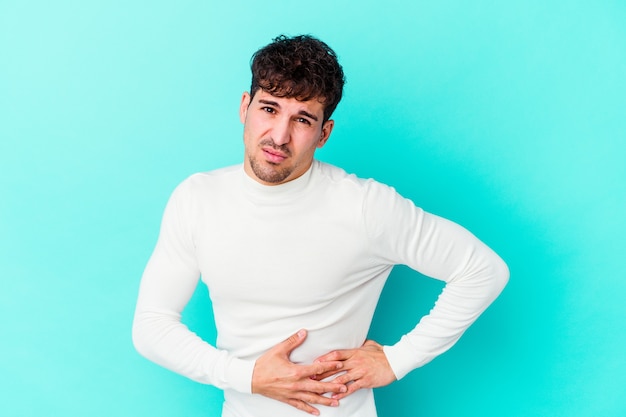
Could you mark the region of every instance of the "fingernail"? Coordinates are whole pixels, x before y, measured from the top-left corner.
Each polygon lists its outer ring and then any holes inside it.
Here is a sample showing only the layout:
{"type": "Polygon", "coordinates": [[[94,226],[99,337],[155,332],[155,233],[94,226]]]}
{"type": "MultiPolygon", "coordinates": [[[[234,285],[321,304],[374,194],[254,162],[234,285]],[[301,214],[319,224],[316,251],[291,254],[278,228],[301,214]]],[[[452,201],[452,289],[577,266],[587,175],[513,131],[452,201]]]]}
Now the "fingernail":
{"type": "Polygon", "coordinates": [[[303,329],[299,330],[297,333],[298,337],[304,337],[305,335],[305,330],[303,329]]]}
{"type": "Polygon", "coordinates": [[[330,405],[333,407],[337,407],[339,406],[339,402],[337,401],[333,401],[330,405]]]}

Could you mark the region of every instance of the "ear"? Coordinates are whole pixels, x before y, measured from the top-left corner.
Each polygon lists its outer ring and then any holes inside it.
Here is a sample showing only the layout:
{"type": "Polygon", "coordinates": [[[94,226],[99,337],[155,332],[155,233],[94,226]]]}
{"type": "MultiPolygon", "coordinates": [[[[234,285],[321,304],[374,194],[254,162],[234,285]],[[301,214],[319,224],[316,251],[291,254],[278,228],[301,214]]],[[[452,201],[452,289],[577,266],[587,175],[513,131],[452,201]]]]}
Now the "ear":
{"type": "Polygon", "coordinates": [[[239,112],[241,124],[245,124],[248,109],[251,101],[251,97],[249,93],[248,92],[244,92],[241,100],[239,112]]]}
{"type": "Polygon", "coordinates": [[[326,143],[329,138],[334,126],[334,121],[332,120],[327,120],[322,126],[321,137],[317,145],[317,148],[322,148],[326,143]]]}

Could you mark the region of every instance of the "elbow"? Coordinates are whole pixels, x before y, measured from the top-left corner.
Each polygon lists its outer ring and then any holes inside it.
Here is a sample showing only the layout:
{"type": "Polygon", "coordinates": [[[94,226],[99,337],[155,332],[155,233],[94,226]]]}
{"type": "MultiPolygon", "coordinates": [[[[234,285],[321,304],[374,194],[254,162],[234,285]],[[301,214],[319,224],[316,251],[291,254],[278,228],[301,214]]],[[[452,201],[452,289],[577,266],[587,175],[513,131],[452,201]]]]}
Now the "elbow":
{"type": "Polygon", "coordinates": [[[132,327],[131,336],[132,342],[135,349],[141,356],[148,357],[148,350],[147,348],[149,344],[146,341],[145,333],[146,333],[140,320],[135,316],[132,327]]]}
{"type": "Polygon", "coordinates": [[[506,263],[498,256],[493,265],[493,277],[495,293],[496,296],[500,294],[507,284],[509,280],[510,276],[510,271],[506,263]]]}

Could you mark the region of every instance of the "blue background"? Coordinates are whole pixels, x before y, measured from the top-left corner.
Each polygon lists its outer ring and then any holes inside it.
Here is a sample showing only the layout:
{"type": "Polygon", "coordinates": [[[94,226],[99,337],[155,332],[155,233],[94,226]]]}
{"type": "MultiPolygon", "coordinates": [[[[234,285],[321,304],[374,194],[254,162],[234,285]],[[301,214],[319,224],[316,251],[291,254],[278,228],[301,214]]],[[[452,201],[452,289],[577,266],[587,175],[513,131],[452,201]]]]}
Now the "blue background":
{"type": "MultiPolygon", "coordinates": [[[[424,208],[465,225],[498,252],[508,263],[513,276],[503,294],[451,351],[393,385],[377,391],[380,417],[488,416],[626,416],[626,324],[626,283],[623,262],[626,251],[626,6],[623,1],[413,1],[222,2],[30,1],[0,0],[0,18],[0,413],[4,416],[217,416],[222,393],[159,368],[134,353],[129,332],[140,275],[155,243],[163,207],[173,187],[190,174],[242,161],[242,145],[238,109],[241,93],[249,87],[249,57],[278,34],[314,33],[336,49],[348,77],[344,100],[335,114],[336,130],[318,158],[392,185],[424,208]]],[[[385,288],[371,334],[382,343],[394,343],[431,305],[441,285],[398,267],[385,288]]],[[[209,341],[215,337],[205,288],[198,289],[183,319],[209,341]]]]}

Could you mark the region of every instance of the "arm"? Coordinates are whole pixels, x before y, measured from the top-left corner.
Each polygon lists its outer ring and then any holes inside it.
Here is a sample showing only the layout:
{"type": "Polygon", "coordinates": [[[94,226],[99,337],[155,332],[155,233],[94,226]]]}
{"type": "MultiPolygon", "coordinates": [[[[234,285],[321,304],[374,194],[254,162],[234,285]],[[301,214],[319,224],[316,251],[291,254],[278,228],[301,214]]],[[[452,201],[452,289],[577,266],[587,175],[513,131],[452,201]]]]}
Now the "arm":
{"type": "Polygon", "coordinates": [[[345,385],[337,382],[318,382],[318,376],[326,373],[333,374],[343,367],[343,362],[331,360],[323,362],[317,362],[311,365],[297,365],[291,362],[289,358],[292,351],[303,343],[307,335],[306,330],[300,330],[268,351],[256,361],[253,375],[252,388],[253,393],[263,395],[290,405],[296,408],[314,415],[319,415],[319,410],[310,404],[320,404],[332,407],[340,406],[337,396],[327,397],[322,394],[329,393],[337,395],[349,391],[345,385]]]}
{"type": "Polygon", "coordinates": [[[296,365],[290,361],[289,356],[293,350],[302,344],[306,337],[306,331],[302,330],[280,343],[253,362],[244,361],[230,356],[227,352],[216,349],[199,338],[180,322],[180,314],[140,308],[141,301],[138,306],[133,329],[133,339],[137,350],[149,359],[167,368],[200,382],[211,384],[223,389],[228,387],[265,396],[277,400],[314,415],[319,415],[319,410],[310,404],[319,404],[334,407],[339,405],[338,399],[324,396],[325,393],[342,393],[347,391],[346,385],[335,382],[317,382],[314,376],[331,371],[335,372],[343,366],[340,361],[330,361],[308,365],[296,365]],[[251,382],[239,377],[251,374],[251,382]]]}
{"type": "Polygon", "coordinates": [[[408,247],[415,247],[415,253],[407,253],[405,264],[426,275],[447,282],[431,311],[421,319],[414,329],[402,337],[400,341],[392,346],[385,346],[384,350],[396,377],[401,378],[414,369],[424,365],[453,346],[467,329],[498,296],[508,281],[509,273],[507,266],[498,255],[468,231],[457,224],[434,215],[426,213],[416,208],[420,221],[417,236],[408,247]]]}
{"type": "Polygon", "coordinates": [[[385,385],[404,376],[412,370],[427,363],[435,357],[449,349],[499,294],[507,282],[509,273],[505,264],[495,253],[464,228],[443,218],[426,213],[395,193],[393,189],[377,183],[371,183],[364,206],[364,215],[372,246],[382,261],[392,264],[405,264],[428,276],[445,281],[446,285],[430,313],[421,319],[414,329],[405,335],[393,346],[381,346],[369,340],[359,349],[332,351],[317,360],[342,360],[347,373],[334,380],[340,383],[351,382],[348,393],[336,396],[341,398],[360,388],[372,388],[385,385]]]}
{"type": "Polygon", "coordinates": [[[302,344],[306,336],[306,331],[301,331],[275,346],[256,360],[243,360],[213,346],[203,340],[181,323],[181,314],[197,286],[200,274],[196,259],[193,233],[195,213],[191,183],[187,181],[177,188],[166,207],[157,244],[142,277],[133,325],[133,341],[136,348],[143,356],[164,367],[199,382],[213,385],[222,389],[232,389],[246,393],[256,393],[284,402],[304,411],[318,415],[319,411],[310,404],[337,406],[339,402],[321,394],[346,392],[346,386],[333,382],[319,382],[314,379],[315,375],[338,369],[343,365],[338,361],[307,365],[296,365],[288,359],[293,350],[302,344]]]}
{"type": "Polygon", "coordinates": [[[229,388],[249,393],[254,363],[231,356],[227,351],[217,349],[203,340],[181,323],[181,314],[198,284],[200,272],[196,261],[193,228],[196,210],[193,195],[191,181],[187,180],[175,190],[166,207],[157,244],[142,277],[133,325],[133,341],[137,351],[147,358],[164,367],[201,383],[210,384],[222,389],[229,388]]]}

